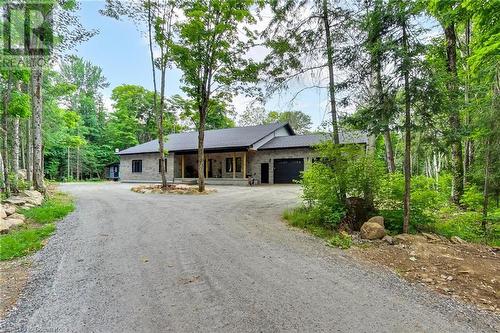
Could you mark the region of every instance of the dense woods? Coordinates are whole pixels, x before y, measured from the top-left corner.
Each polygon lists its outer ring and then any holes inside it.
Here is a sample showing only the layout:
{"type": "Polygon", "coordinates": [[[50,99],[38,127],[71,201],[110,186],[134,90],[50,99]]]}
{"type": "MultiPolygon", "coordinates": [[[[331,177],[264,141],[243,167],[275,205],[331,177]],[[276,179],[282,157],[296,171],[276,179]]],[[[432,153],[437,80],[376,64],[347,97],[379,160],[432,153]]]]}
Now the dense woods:
{"type": "MultiPolygon", "coordinates": [[[[109,85],[102,69],[72,53],[72,46],[92,37],[95,32],[86,31],[74,16],[78,3],[54,0],[52,9],[67,18],[67,26],[54,32],[63,42],[55,46],[51,57],[57,65],[5,68],[1,70],[1,188],[4,194],[31,186],[43,192],[45,179],[64,181],[102,178],[105,165],[117,161],[115,150],[158,138],[162,148],[163,138],[170,133],[193,129],[199,132],[199,161],[203,160],[204,130],[234,126],[237,119],[240,125],[249,125],[277,121],[289,121],[299,134],[327,130],[332,141],[318,148],[321,160],[304,175],[305,195],[315,218],[331,224],[337,224],[347,209],[349,196],[362,196],[370,207],[385,210],[388,215],[395,214],[394,224],[404,232],[420,227],[429,220],[474,212],[465,217],[482,224],[483,232],[498,233],[500,180],[500,2],[484,0],[437,0],[417,1],[387,0],[345,1],[318,0],[302,1],[204,0],[126,2],[107,0],[101,15],[132,20],[149,38],[152,90],[131,83],[112,88],[112,110],[105,109],[102,90],[109,85]],[[310,89],[324,90],[329,95],[325,105],[330,115],[321,127],[314,129],[307,110],[266,111],[260,103],[274,94],[295,89],[297,94],[310,89]],[[339,132],[350,129],[366,131],[370,138],[366,151],[339,148],[339,132]],[[169,78],[169,70],[173,65],[182,72],[181,95],[166,96],[166,85],[177,84],[169,78]],[[246,110],[233,110],[232,101],[237,94],[255,97],[256,103],[246,110]],[[247,52],[258,45],[266,50],[262,62],[252,59],[247,52]],[[442,215],[430,214],[428,209],[441,210],[442,215]],[[271,19],[262,22],[263,13],[271,19]]],[[[203,166],[200,162],[200,191],[204,191],[203,166]]]]}

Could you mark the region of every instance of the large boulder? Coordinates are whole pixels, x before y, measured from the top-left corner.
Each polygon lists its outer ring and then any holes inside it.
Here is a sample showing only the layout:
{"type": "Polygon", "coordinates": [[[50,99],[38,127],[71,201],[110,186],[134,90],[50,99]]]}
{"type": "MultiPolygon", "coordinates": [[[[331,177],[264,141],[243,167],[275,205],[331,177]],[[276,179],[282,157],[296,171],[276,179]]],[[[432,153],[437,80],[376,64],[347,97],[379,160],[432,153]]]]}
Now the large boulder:
{"type": "Polygon", "coordinates": [[[1,219],[0,220],[0,234],[5,234],[9,232],[9,226],[5,220],[1,219]]]}
{"type": "Polygon", "coordinates": [[[10,219],[15,219],[25,221],[26,219],[27,218],[23,215],[18,213],[15,213],[11,215],[7,218],[10,219]]]}
{"type": "Polygon", "coordinates": [[[384,227],[377,223],[371,222],[365,222],[361,227],[360,232],[361,230],[360,234],[361,238],[370,240],[381,239],[386,235],[386,231],[385,231],[384,227]]]}
{"type": "Polygon", "coordinates": [[[373,216],[375,217],[371,217],[367,222],[368,223],[376,223],[382,226],[382,227],[386,227],[384,225],[384,218],[381,216],[373,216]]]}
{"type": "Polygon", "coordinates": [[[18,219],[8,218],[6,220],[5,218],[5,223],[6,223],[9,229],[13,227],[15,227],[23,225],[25,223],[22,219],[18,219]]]}
{"type": "Polygon", "coordinates": [[[18,206],[22,206],[26,204],[28,199],[26,197],[14,196],[12,197],[10,197],[4,200],[5,203],[18,206]]]}
{"type": "Polygon", "coordinates": [[[14,205],[9,204],[5,204],[4,203],[3,208],[7,216],[9,216],[15,213],[16,211],[16,206],[14,205]]]}
{"type": "Polygon", "coordinates": [[[7,214],[3,206],[1,204],[0,207],[0,219],[6,218],[7,216],[7,214]]]}
{"type": "Polygon", "coordinates": [[[33,190],[25,190],[20,193],[20,196],[26,198],[26,202],[30,204],[32,204],[38,206],[42,204],[44,198],[42,194],[40,192],[33,190]]]}

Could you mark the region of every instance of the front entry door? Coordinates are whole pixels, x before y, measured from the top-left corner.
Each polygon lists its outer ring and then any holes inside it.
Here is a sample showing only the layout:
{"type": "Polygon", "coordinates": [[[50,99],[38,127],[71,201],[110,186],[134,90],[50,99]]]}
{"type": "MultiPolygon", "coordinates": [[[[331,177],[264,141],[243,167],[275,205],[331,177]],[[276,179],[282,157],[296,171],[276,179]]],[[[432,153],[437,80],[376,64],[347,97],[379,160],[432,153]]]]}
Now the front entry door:
{"type": "Polygon", "coordinates": [[[270,183],[269,182],[269,163],[261,163],[261,183],[266,184],[270,183]]]}

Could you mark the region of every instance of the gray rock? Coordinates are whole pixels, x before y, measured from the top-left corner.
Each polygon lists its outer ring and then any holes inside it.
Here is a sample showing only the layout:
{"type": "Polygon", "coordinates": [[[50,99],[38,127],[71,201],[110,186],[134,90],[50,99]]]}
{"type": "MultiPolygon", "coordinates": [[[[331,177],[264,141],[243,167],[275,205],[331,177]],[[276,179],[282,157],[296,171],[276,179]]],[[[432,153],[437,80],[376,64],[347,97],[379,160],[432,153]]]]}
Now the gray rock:
{"type": "Polygon", "coordinates": [[[0,234],[5,234],[9,232],[9,227],[5,220],[1,219],[0,220],[0,234]]]}
{"type": "Polygon", "coordinates": [[[365,222],[362,226],[360,232],[361,238],[366,239],[372,240],[377,239],[382,239],[386,234],[384,227],[377,223],[367,222],[365,222]]]}
{"type": "Polygon", "coordinates": [[[12,219],[16,219],[24,221],[26,220],[26,217],[24,215],[17,213],[15,213],[11,215],[7,218],[12,219]]]}
{"type": "Polygon", "coordinates": [[[23,225],[25,222],[23,220],[19,219],[7,218],[6,220],[5,218],[5,223],[6,223],[9,229],[12,229],[10,228],[15,227],[23,225]]]}
{"type": "Polygon", "coordinates": [[[383,241],[384,241],[390,245],[394,245],[394,240],[391,236],[387,235],[383,237],[382,240],[383,241]]]}
{"type": "Polygon", "coordinates": [[[439,236],[435,235],[436,234],[422,232],[421,234],[425,237],[426,237],[427,240],[431,242],[436,242],[441,240],[439,236]]]}
{"type": "Polygon", "coordinates": [[[0,207],[0,219],[6,218],[7,216],[7,214],[3,206],[1,204],[0,207]]]}
{"type": "Polygon", "coordinates": [[[25,197],[15,196],[5,199],[4,202],[6,203],[18,206],[22,206],[26,204],[28,199],[25,197]]]}

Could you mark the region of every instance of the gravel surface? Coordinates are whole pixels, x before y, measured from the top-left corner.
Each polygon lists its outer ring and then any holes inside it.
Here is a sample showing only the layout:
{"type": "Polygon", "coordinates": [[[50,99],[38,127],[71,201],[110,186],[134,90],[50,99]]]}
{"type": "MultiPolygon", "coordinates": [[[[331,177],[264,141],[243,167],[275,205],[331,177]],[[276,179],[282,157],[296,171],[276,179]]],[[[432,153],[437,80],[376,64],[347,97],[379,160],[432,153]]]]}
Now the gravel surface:
{"type": "Polygon", "coordinates": [[[78,184],[61,187],[77,197],[77,210],[59,224],[57,233],[43,250],[35,255],[32,274],[26,290],[15,309],[0,326],[1,332],[294,332],[496,332],[500,325],[499,318],[405,282],[392,273],[357,262],[340,250],[325,246],[323,242],[298,230],[287,227],[279,218],[283,209],[297,204],[299,190],[296,186],[242,187],[217,187],[218,192],[207,195],[169,195],[132,193],[128,184],[78,184]]]}

